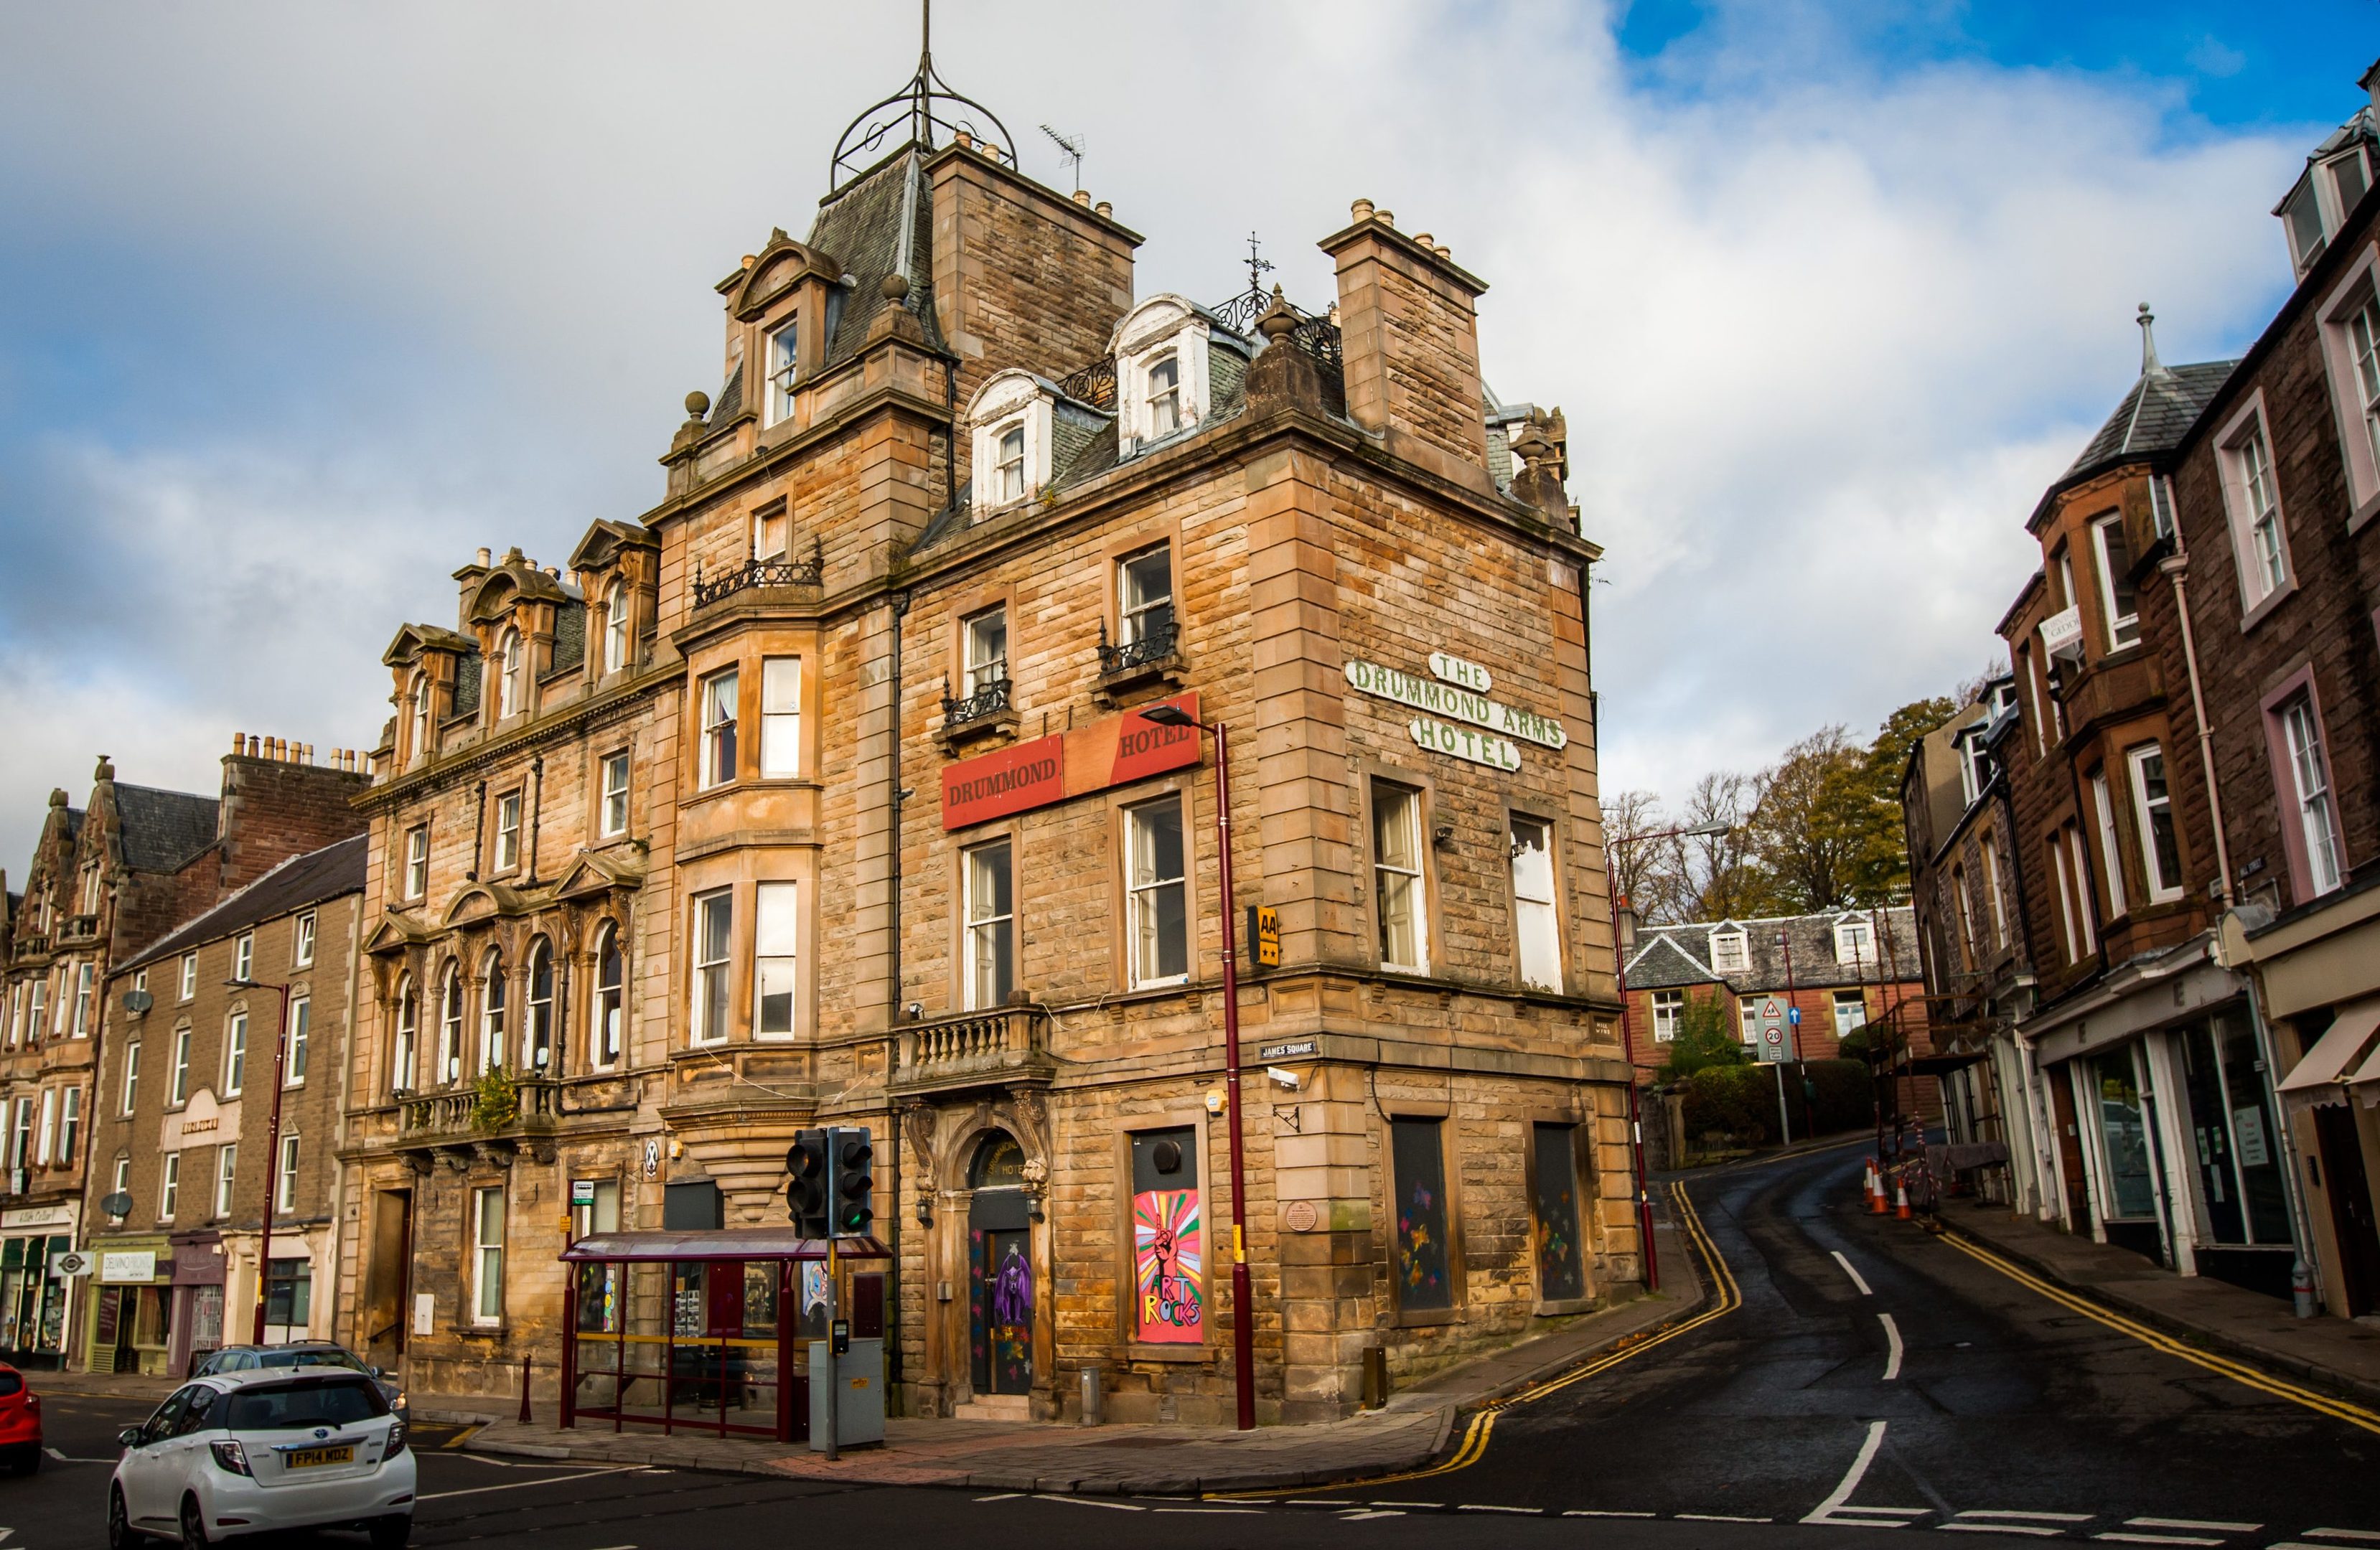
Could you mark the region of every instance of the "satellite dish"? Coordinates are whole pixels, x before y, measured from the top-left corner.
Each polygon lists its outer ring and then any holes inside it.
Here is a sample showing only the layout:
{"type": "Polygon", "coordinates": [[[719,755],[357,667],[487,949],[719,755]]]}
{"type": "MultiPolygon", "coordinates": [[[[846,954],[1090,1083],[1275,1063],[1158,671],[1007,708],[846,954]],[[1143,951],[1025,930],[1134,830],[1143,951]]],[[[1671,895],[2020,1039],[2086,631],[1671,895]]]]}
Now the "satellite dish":
{"type": "Polygon", "coordinates": [[[121,1218],[128,1217],[133,1207],[133,1197],[128,1193],[119,1191],[111,1193],[103,1198],[101,1205],[103,1211],[109,1216],[121,1218]]]}
{"type": "Polygon", "coordinates": [[[136,988],[126,993],[123,999],[123,1005],[128,1012],[137,1015],[144,1013],[153,1006],[153,998],[149,991],[136,988]]]}

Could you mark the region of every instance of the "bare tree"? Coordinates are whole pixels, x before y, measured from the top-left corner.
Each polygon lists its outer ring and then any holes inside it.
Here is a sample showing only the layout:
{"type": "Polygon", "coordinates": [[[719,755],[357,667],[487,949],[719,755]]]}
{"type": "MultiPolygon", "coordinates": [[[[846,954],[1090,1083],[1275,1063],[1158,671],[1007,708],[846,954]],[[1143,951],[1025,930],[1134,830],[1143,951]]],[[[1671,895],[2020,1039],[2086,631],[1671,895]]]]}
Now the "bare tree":
{"type": "Polygon", "coordinates": [[[1669,827],[1656,793],[1635,788],[1612,794],[1603,805],[1603,831],[1615,893],[1627,899],[1642,917],[1655,902],[1654,876],[1667,859],[1660,841],[1645,842],[1643,836],[1669,827]]]}
{"type": "Polygon", "coordinates": [[[1751,822],[1761,803],[1760,778],[1735,771],[1714,771],[1700,778],[1686,801],[1679,821],[1683,828],[1721,822],[1728,826],[1724,832],[1668,841],[1674,866],[1669,897],[1663,900],[1663,920],[1718,920],[1744,914],[1753,907],[1755,855],[1751,822]]]}

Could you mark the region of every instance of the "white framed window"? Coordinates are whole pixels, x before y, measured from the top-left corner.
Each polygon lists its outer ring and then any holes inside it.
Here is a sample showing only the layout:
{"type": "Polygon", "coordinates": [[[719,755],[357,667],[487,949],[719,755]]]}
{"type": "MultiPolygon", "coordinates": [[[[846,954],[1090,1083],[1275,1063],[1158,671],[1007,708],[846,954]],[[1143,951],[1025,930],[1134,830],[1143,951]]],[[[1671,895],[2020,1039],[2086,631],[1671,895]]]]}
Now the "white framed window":
{"type": "Polygon", "coordinates": [[[1167,354],[1151,360],[1146,368],[1145,416],[1146,436],[1152,441],[1169,435],[1180,429],[1184,421],[1181,387],[1181,369],[1178,356],[1167,354]]]}
{"type": "Polygon", "coordinates": [[[707,790],[736,779],[739,673],[732,669],[710,674],[700,683],[700,785],[707,790]]]}
{"type": "Polygon", "coordinates": [[[1838,921],[1833,928],[1835,958],[1839,963],[1871,968],[1876,962],[1876,947],[1873,927],[1866,919],[1846,918],[1838,921]]]}
{"type": "Polygon", "coordinates": [[[799,321],[796,317],[770,332],[767,344],[769,426],[774,426],[793,417],[795,406],[795,392],[799,378],[799,321]]]}
{"type": "Polygon", "coordinates": [[[212,1215],[218,1218],[225,1218],[231,1216],[234,1206],[237,1172],[237,1147],[236,1143],[226,1143],[217,1148],[215,1189],[212,1215]]]}
{"type": "Polygon", "coordinates": [[[2360,502],[2380,492],[2380,298],[2376,298],[2368,273],[2362,293],[2350,305],[2343,318],[2343,342],[2351,401],[2344,417],[2353,423],[2358,444],[2350,447],[2350,467],[2357,462],[2352,454],[2359,450],[2363,455],[2354,482],[2360,502]]]}
{"type": "Polygon", "coordinates": [[[1866,992],[1857,989],[1839,990],[1832,993],[1832,1011],[1835,1037],[1840,1041],[1867,1023],[1866,992]]]}
{"type": "Polygon", "coordinates": [[[62,966],[55,971],[57,980],[56,999],[55,1004],[55,1020],[49,1031],[53,1035],[64,1036],[69,1026],[72,999],[71,989],[71,973],[62,966]]]}
{"type": "Polygon", "coordinates": [[[223,1092],[225,1097],[236,1096],[243,1091],[247,1056],[249,1016],[245,1010],[231,1013],[225,1027],[223,1092]]]}
{"type": "Polygon", "coordinates": [[[1170,545],[1159,544],[1126,555],[1118,562],[1118,588],[1121,645],[1134,645],[1169,636],[1175,627],[1170,545]]]}
{"type": "Polygon", "coordinates": [[[297,1179],[299,1158],[299,1136],[293,1132],[285,1132],[280,1138],[281,1150],[276,1180],[274,1206],[276,1213],[285,1213],[294,1209],[297,1194],[297,1179]]]}
{"type": "Polygon", "coordinates": [[[1748,939],[1746,934],[1740,929],[1712,932],[1708,939],[1708,950],[1713,971],[1719,974],[1737,974],[1749,972],[1748,939]]]}
{"type": "Polygon", "coordinates": [[[15,1123],[10,1142],[8,1164],[11,1169],[21,1169],[29,1165],[31,1154],[33,1118],[33,1105],[30,1096],[15,1099],[14,1111],[15,1123]]]}
{"type": "Polygon", "coordinates": [[[2306,875],[2304,880],[2313,897],[2338,890],[2343,879],[2337,819],[2320,729],[2309,694],[2301,693],[2284,703],[2277,713],[2289,766],[2291,793],[2305,856],[2306,875]]]}
{"type": "Polygon", "coordinates": [[[39,1129],[34,1159],[35,1166],[47,1167],[51,1161],[55,1140],[57,1100],[58,1094],[55,1088],[45,1088],[42,1091],[39,1129]]]}
{"type": "Polygon", "coordinates": [[[136,1112],[141,1047],[140,1041],[135,1040],[127,1044],[121,1095],[120,1113],[128,1118],[136,1112]]]}
{"type": "Polygon", "coordinates": [[[520,865],[520,847],[523,797],[519,791],[505,793],[498,798],[495,831],[494,870],[501,872],[516,869],[520,865]]]}
{"type": "Polygon", "coordinates": [[[1177,984],[1189,978],[1189,943],[1185,856],[1181,800],[1176,794],[1124,809],[1125,866],[1131,985],[1135,987],[1177,984]]]}
{"type": "Polygon", "coordinates": [[[161,1220],[172,1220],[176,1215],[177,1205],[180,1166],[180,1153],[176,1151],[164,1154],[162,1161],[161,1187],[159,1215],[161,1220]]]}
{"type": "Polygon", "coordinates": [[[2010,945],[2010,929],[2005,898],[2000,878],[1996,842],[1987,832],[1980,842],[1981,862],[1986,881],[1986,890],[1995,947],[2004,949],[2010,945]]]}
{"type": "Polygon", "coordinates": [[[85,865],[81,871],[79,914],[94,914],[100,909],[101,892],[101,870],[97,862],[85,865]]]}
{"type": "Polygon", "coordinates": [[[2099,583],[2100,603],[2106,625],[2109,651],[2137,644],[2141,636],[2136,595],[2129,575],[2131,562],[2120,513],[2110,513],[2091,522],[2091,534],[2099,583]]]}
{"type": "Polygon", "coordinates": [[[21,980],[10,989],[8,1019],[5,1046],[14,1048],[21,1036],[24,1015],[26,985],[21,980]]]}
{"type": "Polygon", "coordinates": [[[1008,634],[1005,606],[997,606],[972,614],[963,622],[965,662],[962,695],[968,697],[1008,679],[1008,634]]]}
{"type": "Polygon", "coordinates": [[[418,762],[427,757],[432,749],[434,739],[432,721],[432,687],[427,674],[417,672],[412,679],[407,698],[411,733],[408,762],[418,762]]]}
{"type": "Polygon", "coordinates": [[[2077,926],[2082,952],[2087,955],[2098,951],[2095,938],[2096,919],[2085,845],[2079,826],[2069,824],[2065,831],[2075,888],[2077,909],[2077,926]]]}
{"type": "Polygon", "coordinates": [[[317,916],[315,912],[309,911],[298,915],[294,926],[292,964],[300,967],[311,966],[314,961],[317,937],[317,916]]]}
{"type": "Polygon", "coordinates": [[[32,981],[27,1031],[29,1041],[37,1044],[42,1036],[48,1011],[48,979],[44,976],[32,981]]]}
{"type": "Polygon", "coordinates": [[[781,562],[787,558],[790,545],[790,521],[784,501],[779,500],[756,511],[752,519],[753,558],[762,562],[781,562]]]}
{"type": "Polygon", "coordinates": [[[1014,908],[1012,845],[1003,839],[971,847],[964,852],[965,1005],[967,1010],[985,1010],[1004,1004],[1014,988],[1014,908]]]}
{"type": "Polygon", "coordinates": [[[541,936],[532,942],[528,957],[523,1063],[525,1072],[539,1075],[552,1075],[556,982],[553,953],[550,942],[541,936]]]}
{"type": "Polygon", "coordinates": [[[1685,993],[1682,990],[1656,990],[1650,996],[1654,1040],[1658,1043],[1674,1041],[1682,1027],[1685,1006],[1685,993]]]}
{"type": "Polygon", "coordinates": [[[1376,780],[1371,791],[1374,887],[1381,966],[1415,974],[1427,974],[1429,962],[1428,920],[1421,821],[1421,798],[1418,790],[1376,780]]]}
{"type": "Polygon", "coordinates": [[[2107,915],[2112,920],[2129,914],[2121,848],[2116,820],[2116,808],[2105,768],[2093,771],[2088,780],[2099,842],[2102,867],[2106,879],[2107,915]]]}
{"type": "Polygon", "coordinates": [[[1516,815],[1511,817],[1509,850],[1512,889],[1514,901],[1516,942],[1522,980],[1525,986],[1558,993],[1563,989],[1562,955],[1550,823],[1516,815]]]}
{"type": "Polygon", "coordinates": [[[801,691],[801,659],[797,657],[768,657],[762,662],[760,758],[760,773],[763,778],[792,778],[800,774],[801,691]]]}
{"type": "Polygon", "coordinates": [[[617,672],[629,665],[632,625],[628,590],[623,582],[614,579],[606,590],[604,603],[603,666],[606,673],[617,672]]]}
{"type": "Polygon", "coordinates": [[[61,1098],[60,1123],[56,1160],[62,1167],[72,1163],[79,1136],[80,1119],[80,1086],[64,1088],[61,1098]]]}
{"type": "Polygon", "coordinates": [[[1026,432],[1025,423],[1021,420],[998,431],[994,466],[994,498],[1002,503],[1021,500],[1027,492],[1026,432]]]}
{"type": "Polygon", "coordinates": [[[284,1075],[285,1086],[301,1086],[304,1083],[307,1072],[310,1030],[310,997],[298,995],[289,1001],[284,1075]]]}
{"type": "Polygon", "coordinates": [[[254,936],[251,932],[240,936],[235,944],[233,979],[244,982],[253,979],[254,959],[254,936]]]}
{"type": "Polygon", "coordinates": [[[1745,996],[1739,999],[1739,1016],[1740,1036],[1744,1044],[1756,1047],[1760,1038],[1758,1010],[1760,998],[1756,996],[1745,996]]]}
{"type": "Polygon", "coordinates": [[[695,1044],[719,1043],[728,1038],[731,1029],[733,905],[731,890],[723,890],[698,896],[693,902],[694,956],[691,992],[692,1001],[691,1035],[695,1044]]]}
{"type": "Polygon", "coordinates": [[[2160,474],[2152,476],[2149,482],[2152,527],[2155,537],[2160,539],[2173,539],[2177,530],[2177,519],[2169,476],[2160,474]]]}
{"type": "Polygon", "coordinates": [[[754,1008],[756,1037],[790,1037],[795,1032],[799,939],[798,920],[798,884],[793,881],[762,881],[756,886],[754,922],[754,1008]]]}
{"type": "Polygon", "coordinates": [[[504,967],[497,951],[492,948],[482,961],[481,1025],[476,1068],[481,1073],[506,1063],[506,1023],[508,987],[504,967]]]}
{"type": "Polygon", "coordinates": [[[617,925],[606,920],[600,928],[597,939],[595,993],[591,1005],[590,1053],[592,1065],[599,1069],[608,1069],[619,1062],[624,1042],[625,963],[617,925]]]}
{"type": "Polygon", "coordinates": [[[426,897],[429,859],[429,829],[427,825],[417,825],[407,830],[404,883],[404,897],[410,902],[419,902],[426,897]]]}
{"type": "Polygon", "coordinates": [[[526,651],[523,637],[518,630],[508,628],[502,637],[499,648],[499,698],[498,714],[500,719],[514,717],[526,708],[526,651]]]}
{"type": "Polygon", "coordinates": [[[414,1071],[418,1049],[419,1009],[414,985],[408,975],[399,977],[395,1009],[395,1029],[390,1068],[390,1088],[396,1093],[410,1090],[415,1079],[414,1071]]]}
{"type": "Polygon", "coordinates": [[[2079,963],[2083,955],[2078,946],[2076,927],[2077,912],[2072,879],[2069,875],[2067,854],[2062,833],[2053,833],[2048,843],[2058,908],[2061,945],[2069,963],[2079,963]]]}
{"type": "Polygon", "coordinates": [[[478,1188],[472,1192],[473,1285],[473,1324],[489,1326],[502,1323],[504,1309],[504,1193],[501,1185],[478,1188]]]}
{"type": "MultiPolygon", "coordinates": [[[[127,1156],[120,1156],[115,1160],[110,1194],[129,1195],[129,1190],[131,1159],[127,1156]]],[[[111,1220],[121,1222],[124,1218],[119,1217],[111,1217],[111,1220]]]]}
{"type": "Polygon", "coordinates": [[[599,825],[601,837],[615,838],[625,834],[628,827],[628,813],[630,758],[629,752],[624,749],[604,757],[601,765],[600,817],[599,825]]]}
{"type": "Polygon", "coordinates": [[[1975,958],[1975,939],[1971,896],[1963,868],[1954,866],[1949,878],[1949,888],[1954,901],[1959,926],[1960,957],[1962,969],[1973,970],[1975,958]]]}
{"type": "Polygon", "coordinates": [[[2216,445],[2221,479],[2246,611],[2252,612],[2289,583],[2290,571],[2277,479],[2259,394],[2223,430],[2216,445]]]}
{"type": "Polygon", "coordinates": [[[69,1032],[73,1039],[88,1038],[91,1029],[91,1014],[93,1010],[95,965],[87,960],[79,963],[75,971],[75,989],[69,1032]]]}
{"type": "Polygon", "coordinates": [[[2177,829],[2161,747],[2152,743],[2128,751],[2127,757],[2147,892],[2151,902],[2170,902],[2183,897],[2184,886],[2177,829]]]}
{"type": "Polygon", "coordinates": [[[461,1074],[461,1060],[464,1038],[465,990],[458,965],[451,961],[447,964],[441,995],[441,1022],[437,1080],[448,1084],[457,1081],[461,1074]]]}

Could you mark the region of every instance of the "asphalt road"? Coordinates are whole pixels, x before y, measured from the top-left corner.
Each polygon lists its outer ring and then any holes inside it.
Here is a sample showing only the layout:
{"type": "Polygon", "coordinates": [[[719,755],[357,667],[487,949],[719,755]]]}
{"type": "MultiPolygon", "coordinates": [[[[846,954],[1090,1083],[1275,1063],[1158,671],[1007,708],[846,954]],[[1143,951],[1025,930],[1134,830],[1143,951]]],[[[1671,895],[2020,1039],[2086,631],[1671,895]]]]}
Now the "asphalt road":
{"type": "MultiPolygon", "coordinates": [[[[451,1431],[418,1428],[421,1482],[415,1544],[516,1544],[540,1550],[703,1550],[789,1543],[872,1544],[964,1535],[971,1550],[1038,1550],[1129,1538],[1137,1550],[1313,1550],[1318,1544],[1441,1550],[1449,1542],[1573,1550],[1794,1550],[1864,1539],[1854,1528],[1899,1527],[1966,1535],[1960,1550],[2060,1539],[2227,1550],[2380,1547],[2380,1435],[2206,1371],[2062,1306],[1939,1241],[1856,1210],[1854,1149],[1696,1176],[1686,1189],[1730,1290],[1710,1314],[1576,1380],[1478,1420],[1449,1464],[1420,1475],[1257,1501],[1138,1501],[796,1483],[745,1476],[497,1460],[446,1448],[451,1431]]],[[[140,1418],[144,1405],[58,1394],[44,1399],[51,1459],[38,1476],[0,1479],[0,1548],[98,1545],[115,1430],[140,1418]]]]}

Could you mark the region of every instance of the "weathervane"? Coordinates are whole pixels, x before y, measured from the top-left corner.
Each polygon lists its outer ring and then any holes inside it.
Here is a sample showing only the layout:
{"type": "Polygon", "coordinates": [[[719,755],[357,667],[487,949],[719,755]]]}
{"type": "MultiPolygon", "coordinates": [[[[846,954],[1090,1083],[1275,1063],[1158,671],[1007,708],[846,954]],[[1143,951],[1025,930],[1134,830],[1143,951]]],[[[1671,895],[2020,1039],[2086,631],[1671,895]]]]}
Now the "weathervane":
{"type": "Polygon", "coordinates": [[[1249,294],[1261,296],[1263,292],[1261,273],[1274,270],[1273,262],[1261,259],[1258,255],[1259,240],[1253,229],[1246,238],[1250,255],[1246,260],[1250,278],[1249,294]]]}
{"type": "Polygon", "coordinates": [[[836,147],[830,171],[830,189],[838,188],[859,172],[887,139],[905,125],[909,141],[929,152],[935,148],[937,127],[970,143],[973,149],[1013,169],[1015,165],[1015,143],[997,116],[988,108],[951,88],[935,68],[930,55],[930,0],[921,0],[921,48],[917,71],[900,91],[865,110],[847,126],[836,147]],[[974,119],[955,110],[971,110],[998,133],[996,140],[979,128],[974,119]]]}

